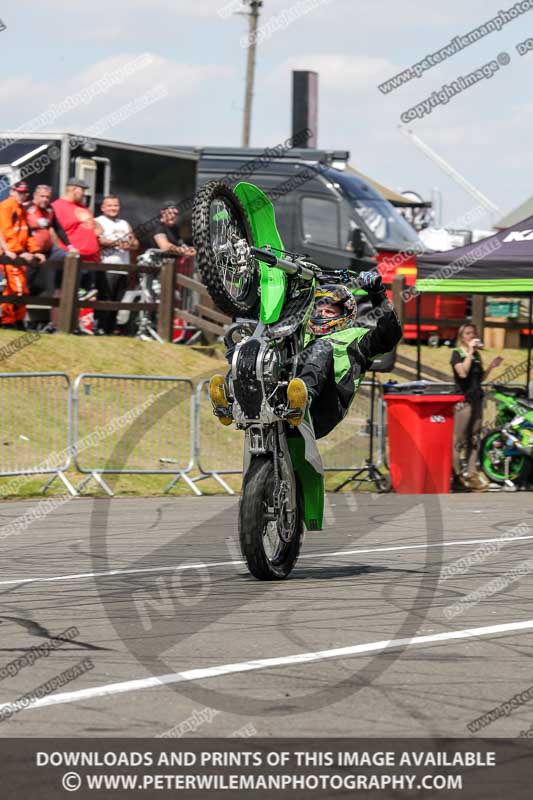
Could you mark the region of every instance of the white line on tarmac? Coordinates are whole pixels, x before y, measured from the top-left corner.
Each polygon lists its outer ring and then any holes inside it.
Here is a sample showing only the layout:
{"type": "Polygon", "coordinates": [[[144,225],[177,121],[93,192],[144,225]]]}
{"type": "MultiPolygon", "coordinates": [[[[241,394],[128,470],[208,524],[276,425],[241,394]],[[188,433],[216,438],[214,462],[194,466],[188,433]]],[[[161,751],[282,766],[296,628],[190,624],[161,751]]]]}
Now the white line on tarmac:
{"type": "MultiPolygon", "coordinates": [[[[309,663],[404,647],[509,633],[515,631],[533,629],[533,620],[512,623],[508,623],[395,640],[387,640],[332,649],[229,664],[205,668],[200,668],[158,676],[86,688],[81,690],[50,695],[27,705],[24,710],[49,706],[132,692],[165,685],[202,680],[234,674],[284,666],[309,663]]],[[[12,711],[17,707],[12,703],[2,703],[0,707],[0,712],[9,707],[12,711]]]]}
{"type": "MultiPolygon", "coordinates": [[[[93,572],[47,577],[38,577],[15,579],[0,582],[0,586],[9,585],[19,585],[40,582],[53,582],[134,574],[182,571],[182,570],[207,569],[211,567],[241,565],[245,564],[244,559],[218,562],[199,562],[195,564],[191,564],[172,566],[163,566],[129,569],[121,569],[99,572],[93,572]]],[[[301,555],[299,561],[305,559],[326,558],[340,556],[433,548],[438,547],[461,546],[497,542],[501,541],[502,537],[480,539],[462,540],[447,542],[416,545],[387,546],[383,547],[348,550],[341,550],[330,552],[301,555]]],[[[505,545],[516,542],[533,539],[533,535],[505,539],[505,545]]]]}

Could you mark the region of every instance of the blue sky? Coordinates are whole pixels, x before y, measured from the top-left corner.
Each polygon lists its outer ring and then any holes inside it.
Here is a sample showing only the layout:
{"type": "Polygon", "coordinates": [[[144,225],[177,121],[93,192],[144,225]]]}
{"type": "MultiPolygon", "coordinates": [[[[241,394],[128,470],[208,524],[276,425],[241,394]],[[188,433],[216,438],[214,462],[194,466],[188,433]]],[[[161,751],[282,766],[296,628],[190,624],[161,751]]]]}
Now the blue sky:
{"type": "MultiPolygon", "coordinates": [[[[412,129],[498,205],[505,214],[533,193],[532,96],[533,51],[520,58],[515,46],[533,34],[533,9],[387,96],[379,92],[376,85],[512,5],[501,0],[441,0],[422,3],[418,0],[313,0],[314,7],[283,30],[279,30],[259,45],[251,145],[268,147],[290,136],[291,69],[313,69],[319,72],[319,147],[350,149],[352,165],[395,189],[414,189],[427,197],[435,186],[443,192],[445,221],[454,220],[477,204],[399,133],[400,114],[441,87],[506,52],[511,56],[510,64],[411,125],[412,129]]],[[[169,94],[110,129],[106,138],[138,142],[207,145],[240,145],[246,52],[239,42],[248,25],[244,16],[219,14],[229,0],[97,0],[90,3],[43,0],[31,5],[4,0],[0,15],[7,28],[1,34],[3,69],[0,96],[3,130],[12,130],[144,53],[152,55],[151,63],[104,93],[62,115],[48,129],[79,132],[161,83],[169,94]]],[[[263,0],[261,25],[286,10],[311,6],[307,0],[263,0]]]]}

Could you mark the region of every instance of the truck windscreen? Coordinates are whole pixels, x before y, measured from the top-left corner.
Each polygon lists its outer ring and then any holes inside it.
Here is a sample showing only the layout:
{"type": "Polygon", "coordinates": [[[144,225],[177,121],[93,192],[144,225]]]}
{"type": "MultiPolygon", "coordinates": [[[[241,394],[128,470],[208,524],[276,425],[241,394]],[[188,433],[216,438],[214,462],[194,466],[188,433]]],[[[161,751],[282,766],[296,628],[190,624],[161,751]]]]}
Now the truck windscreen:
{"type": "Polygon", "coordinates": [[[384,246],[400,250],[408,248],[419,248],[424,250],[424,246],[414,230],[403,218],[392,205],[368,184],[357,177],[340,172],[335,170],[335,181],[348,199],[358,216],[371,233],[374,239],[372,243],[375,247],[384,246]]]}

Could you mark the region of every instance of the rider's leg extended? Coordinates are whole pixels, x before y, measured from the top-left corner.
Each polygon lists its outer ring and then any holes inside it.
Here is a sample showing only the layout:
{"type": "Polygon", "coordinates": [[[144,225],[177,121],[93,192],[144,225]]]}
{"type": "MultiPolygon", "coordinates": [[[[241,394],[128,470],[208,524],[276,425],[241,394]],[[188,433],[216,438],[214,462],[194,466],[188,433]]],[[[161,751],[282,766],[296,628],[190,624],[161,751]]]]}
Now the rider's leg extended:
{"type": "Polygon", "coordinates": [[[287,397],[289,410],[291,411],[291,416],[288,417],[289,424],[293,426],[299,426],[303,420],[308,401],[308,392],[306,384],[301,378],[297,377],[289,382],[287,389],[287,397]]]}
{"type": "MultiPolygon", "coordinates": [[[[341,421],[345,413],[339,399],[338,389],[335,378],[334,359],[334,351],[331,342],[325,339],[317,339],[306,347],[301,356],[296,381],[305,385],[316,438],[320,438],[326,435],[341,421]]],[[[289,383],[288,394],[291,388],[289,383]]]]}
{"type": "Polygon", "coordinates": [[[297,377],[290,381],[287,391],[288,406],[292,413],[288,420],[289,424],[296,426],[301,424],[309,401],[317,397],[323,389],[333,364],[333,350],[331,344],[324,340],[317,339],[307,346],[300,356],[297,377]]]}

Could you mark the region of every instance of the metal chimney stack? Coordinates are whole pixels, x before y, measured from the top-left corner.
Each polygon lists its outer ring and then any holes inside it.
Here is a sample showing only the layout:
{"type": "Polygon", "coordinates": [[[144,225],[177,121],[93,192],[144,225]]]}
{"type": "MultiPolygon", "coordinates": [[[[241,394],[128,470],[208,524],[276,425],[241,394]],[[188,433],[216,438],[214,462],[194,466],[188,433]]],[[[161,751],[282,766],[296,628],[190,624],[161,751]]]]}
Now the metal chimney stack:
{"type": "Polygon", "coordinates": [[[318,146],[317,132],[318,114],[318,73],[310,71],[293,71],[292,90],[292,138],[298,142],[298,147],[314,148],[318,146]],[[302,132],[306,130],[310,131],[306,137],[302,137],[302,132]]]}

